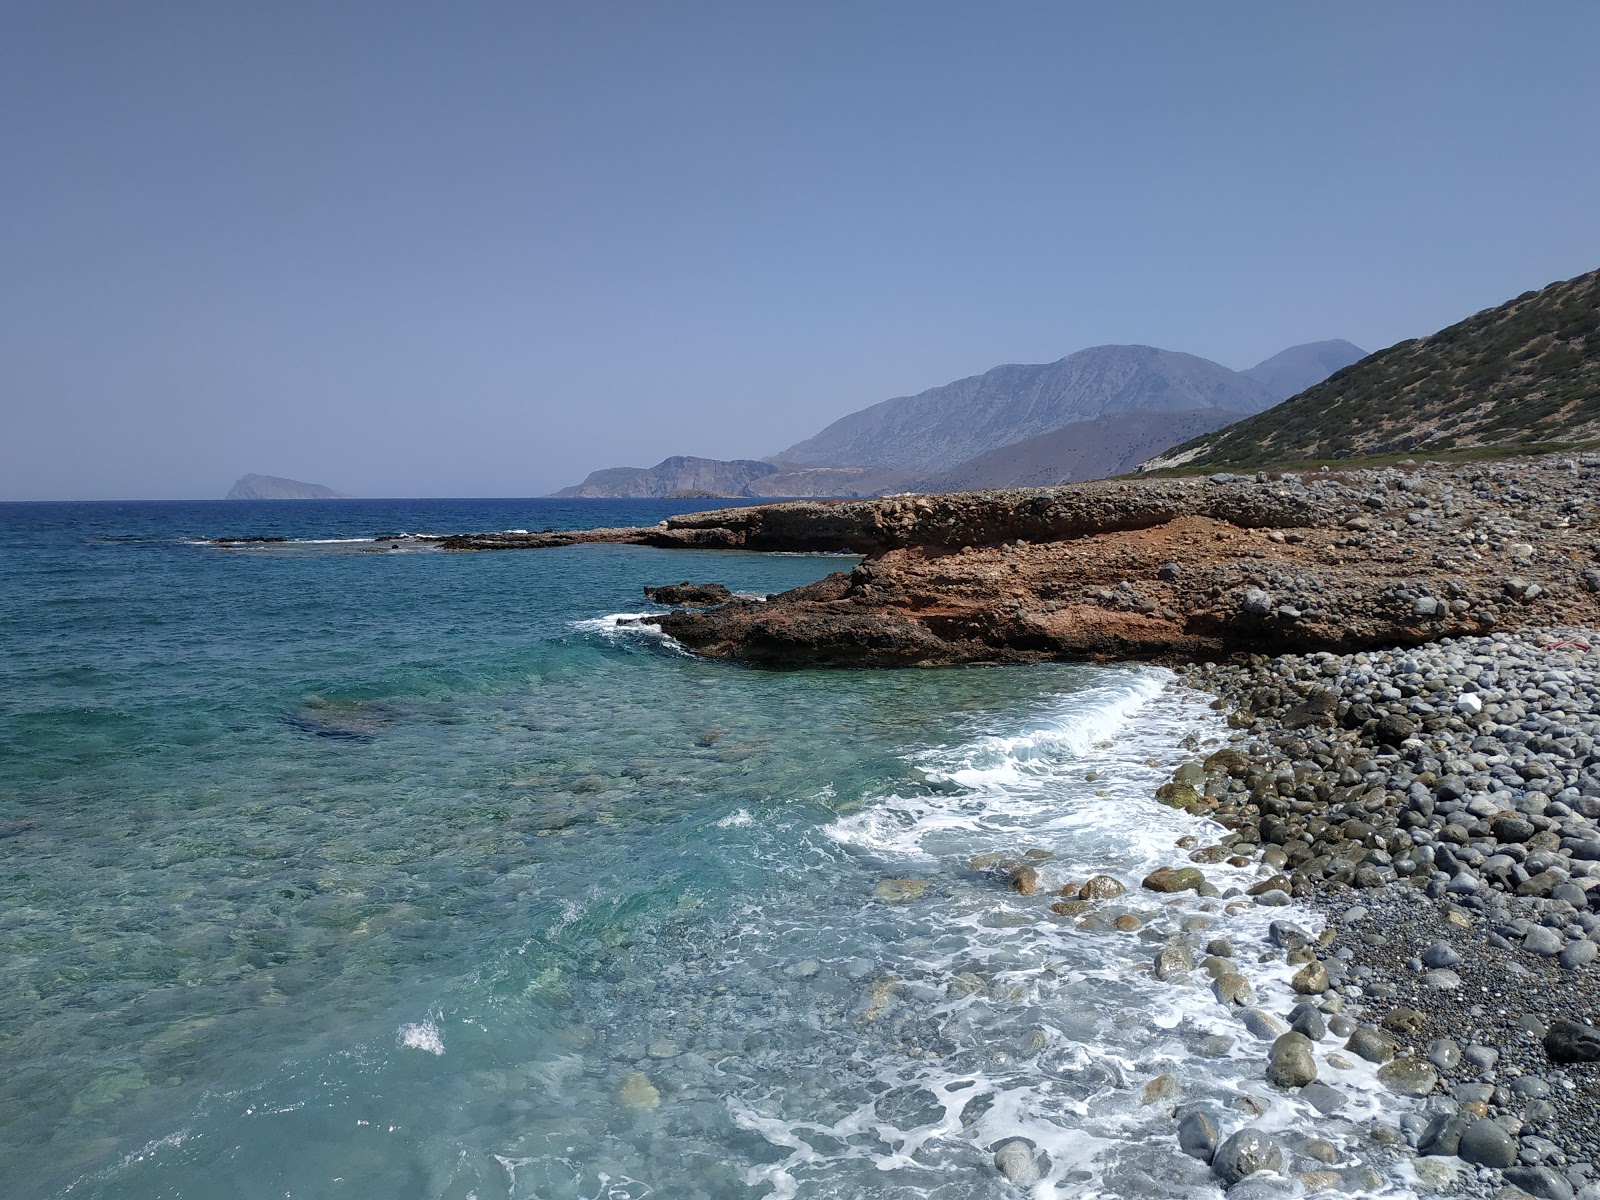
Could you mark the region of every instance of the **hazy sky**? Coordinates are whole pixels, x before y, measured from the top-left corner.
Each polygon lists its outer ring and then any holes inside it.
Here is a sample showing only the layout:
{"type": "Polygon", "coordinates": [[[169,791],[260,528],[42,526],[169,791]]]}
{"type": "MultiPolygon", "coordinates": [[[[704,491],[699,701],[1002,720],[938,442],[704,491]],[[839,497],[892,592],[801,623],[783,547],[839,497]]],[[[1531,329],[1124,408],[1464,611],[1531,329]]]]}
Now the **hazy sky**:
{"type": "Polygon", "coordinates": [[[1043,362],[1100,342],[1144,342],[1244,367],[1294,342],[1342,336],[1374,350],[1600,263],[1600,3],[1279,3],[694,3],[424,3],[5,0],[0,28],[0,499],[219,496],[245,471],[295,476],[363,495],[540,495],[607,465],[649,465],[670,453],[763,457],[849,411],[1008,362],[1043,362]]]}

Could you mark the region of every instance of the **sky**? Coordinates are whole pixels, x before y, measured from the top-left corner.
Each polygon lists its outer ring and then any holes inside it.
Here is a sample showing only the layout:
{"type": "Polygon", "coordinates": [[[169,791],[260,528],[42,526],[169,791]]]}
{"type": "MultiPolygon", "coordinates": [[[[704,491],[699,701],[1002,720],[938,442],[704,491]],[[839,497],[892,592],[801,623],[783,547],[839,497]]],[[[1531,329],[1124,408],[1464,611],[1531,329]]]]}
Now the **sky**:
{"type": "Polygon", "coordinates": [[[1243,368],[1295,342],[1344,337],[1371,351],[1433,330],[1534,287],[1600,267],[1600,3],[1400,3],[1008,3],[552,0],[545,2],[7,0],[0,21],[0,499],[217,498],[244,472],[292,476],[367,497],[543,495],[606,465],[647,466],[670,454],[763,458],[864,406],[1012,362],[1045,362],[1103,342],[1156,344],[1243,368]]]}

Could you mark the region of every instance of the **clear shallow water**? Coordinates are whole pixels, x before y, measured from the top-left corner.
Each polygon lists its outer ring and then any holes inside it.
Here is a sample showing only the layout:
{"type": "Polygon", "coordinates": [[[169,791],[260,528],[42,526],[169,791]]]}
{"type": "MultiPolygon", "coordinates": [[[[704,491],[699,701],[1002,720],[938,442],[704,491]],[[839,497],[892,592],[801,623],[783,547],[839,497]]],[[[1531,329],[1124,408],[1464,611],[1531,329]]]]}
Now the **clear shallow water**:
{"type": "MultiPolygon", "coordinates": [[[[693,577],[761,593],[820,578],[840,560],[600,546],[481,555],[393,552],[335,539],[397,533],[644,523],[704,502],[405,501],[271,504],[0,505],[0,1124],[5,1195],[501,1198],[1014,1196],[988,1163],[997,1141],[1022,1135],[1049,1149],[1054,1165],[1038,1194],[1216,1195],[1203,1167],[1178,1153],[1164,1108],[1140,1102],[1144,1082],[1174,1072],[1190,1098],[1258,1095],[1280,1127],[1304,1114],[1260,1083],[1260,1052],[1205,989],[1155,983],[1147,964],[1184,920],[1211,921],[1247,949],[1266,921],[1134,893],[1087,923],[1051,916],[1045,896],[1018,897],[965,869],[972,854],[1043,848],[1048,885],[1106,871],[1132,884],[1203,826],[1148,799],[1189,746],[1221,734],[1206,704],[1150,669],[1059,666],[914,672],[763,672],[703,662],[604,617],[647,610],[639,586],[693,577]],[[891,906],[873,895],[885,877],[926,880],[923,898],[891,906]],[[212,536],[287,536],[317,542],[228,550],[196,543],[212,536]],[[1146,919],[1137,935],[1109,927],[1125,911],[1146,919]],[[1216,1032],[1241,1038],[1232,1053],[1204,1043],[1216,1032]]],[[[1282,990],[1282,972],[1244,955],[1259,988],[1282,990]]]]}

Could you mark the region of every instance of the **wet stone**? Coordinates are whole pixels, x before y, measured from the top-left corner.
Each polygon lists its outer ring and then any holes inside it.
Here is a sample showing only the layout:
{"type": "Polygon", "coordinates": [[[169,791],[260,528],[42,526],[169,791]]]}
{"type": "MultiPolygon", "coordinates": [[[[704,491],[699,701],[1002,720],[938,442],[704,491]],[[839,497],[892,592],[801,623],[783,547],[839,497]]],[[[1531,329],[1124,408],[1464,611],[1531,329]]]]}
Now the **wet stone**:
{"type": "Polygon", "coordinates": [[[1345,1048],[1370,1062],[1378,1064],[1386,1063],[1394,1058],[1397,1048],[1396,1040],[1388,1034],[1372,1026],[1358,1026],[1351,1035],[1345,1048]]]}
{"type": "Polygon", "coordinates": [[[1020,1188],[1031,1187],[1040,1181],[1048,1167],[1048,1157],[1034,1150],[1032,1144],[1020,1139],[1014,1139],[1003,1144],[995,1151],[993,1161],[996,1169],[1010,1182],[1020,1188]]]}
{"type": "Polygon", "coordinates": [[[1219,1141],[1219,1133],[1215,1119],[1208,1113],[1202,1110],[1196,1110],[1185,1115],[1179,1122],[1177,1133],[1180,1148],[1186,1154],[1210,1164],[1219,1141]]]}
{"type": "Polygon", "coordinates": [[[1315,1041],[1319,1041],[1327,1035],[1328,1029],[1324,1016],[1316,1006],[1307,1001],[1296,1005],[1289,1015],[1290,1028],[1315,1041]]]}
{"type": "Polygon", "coordinates": [[[1507,1168],[1503,1176],[1508,1183],[1541,1200],[1573,1200],[1575,1192],[1570,1182],[1548,1166],[1527,1166],[1507,1168]]]}
{"type": "Polygon", "coordinates": [[[1343,1107],[1347,1099],[1344,1093],[1320,1081],[1312,1081],[1303,1087],[1299,1095],[1324,1115],[1331,1115],[1343,1107]]]}
{"type": "Polygon", "coordinates": [[[1195,968],[1193,956],[1187,947],[1177,943],[1171,943],[1161,949],[1158,953],[1155,964],[1155,973],[1157,978],[1165,982],[1183,978],[1195,968]]]}
{"type": "Polygon", "coordinates": [[[1288,1031],[1288,1027],[1274,1015],[1258,1008],[1248,1008],[1241,1013],[1240,1017],[1247,1030],[1254,1036],[1264,1041],[1274,1041],[1288,1031]]]}
{"type": "Polygon", "coordinates": [[[1276,1139],[1259,1130],[1247,1127],[1233,1134],[1218,1146],[1211,1163],[1214,1173],[1228,1185],[1232,1185],[1259,1171],[1280,1171],[1284,1163],[1284,1149],[1276,1139]]]}
{"type": "Polygon", "coordinates": [[[1291,1031],[1282,1035],[1274,1042],[1266,1072],[1267,1079],[1278,1086],[1288,1088],[1302,1087],[1316,1079],[1317,1071],[1313,1050],[1313,1043],[1305,1035],[1291,1031]]]}

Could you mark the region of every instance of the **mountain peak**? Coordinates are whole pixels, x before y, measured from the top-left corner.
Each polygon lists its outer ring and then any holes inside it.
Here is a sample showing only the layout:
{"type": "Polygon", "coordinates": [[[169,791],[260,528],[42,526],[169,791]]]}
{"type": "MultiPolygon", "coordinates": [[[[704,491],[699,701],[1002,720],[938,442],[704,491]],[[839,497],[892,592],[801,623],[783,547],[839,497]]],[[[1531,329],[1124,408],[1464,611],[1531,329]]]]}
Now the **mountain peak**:
{"type": "Polygon", "coordinates": [[[1241,372],[1263,385],[1276,402],[1280,402],[1324,380],[1337,371],[1366,357],[1366,352],[1348,341],[1336,339],[1292,346],[1241,372]]]}

